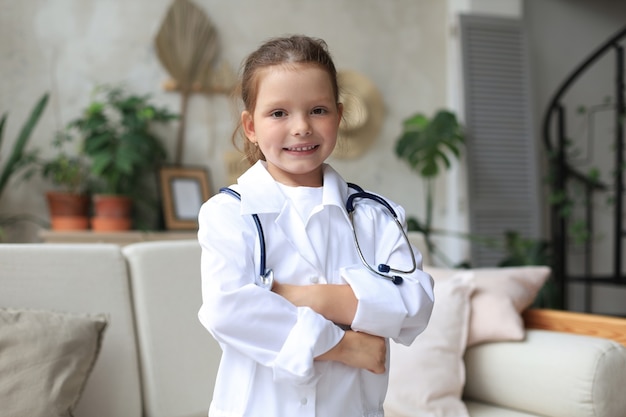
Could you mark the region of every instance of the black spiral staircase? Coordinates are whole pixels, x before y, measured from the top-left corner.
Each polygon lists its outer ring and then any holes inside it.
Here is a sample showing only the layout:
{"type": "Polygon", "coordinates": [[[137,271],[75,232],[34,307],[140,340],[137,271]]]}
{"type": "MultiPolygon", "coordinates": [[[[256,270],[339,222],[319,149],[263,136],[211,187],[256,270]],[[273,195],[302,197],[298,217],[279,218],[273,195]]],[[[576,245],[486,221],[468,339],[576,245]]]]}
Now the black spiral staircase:
{"type": "MultiPolygon", "coordinates": [[[[553,275],[558,290],[561,307],[568,310],[568,284],[576,282],[584,285],[584,311],[592,312],[592,286],[599,283],[607,285],[626,285],[626,279],[623,273],[623,243],[626,236],[623,215],[624,175],[626,168],[624,157],[624,123],[626,119],[625,86],[625,68],[624,43],[626,39],[626,27],[624,27],[600,46],[570,74],[557,90],[550,102],[544,116],[542,128],[543,141],[549,156],[549,178],[552,203],[550,207],[550,237],[552,244],[552,259],[553,275]],[[582,77],[602,59],[606,66],[607,59],[612,61],[614,79],[606,81],[612,84],[612,92],[608,104],[614,116],[611,129],[614,142],[614,162],[612,179],[604,182],[580,171],[572,161],[570,136],[568,120],[577,109],[566,101],[565,96],[582,77]],[[611,193],[614,197],[611,209],[612,213],[613,236],[607,237],[612,239],[612,259],[611,274],[598,274],[594,265],[594,197],[599,193],[611,193]],[[583,242],[582,259],[576,259],[583,267],[569,271],[568,262],[572,254],[572,233],[570,229],[572,219],[570,215],[573,196],[572,184],[576,184],[579,194],[582,194],[582,202],[578,211],[584,219],[584,233],[587,237],[583,242]]],[[[587,140],[594,141],[593,136],[587,140]]],[[[581,201],[581,195],[576,196],[581,201]]]]}

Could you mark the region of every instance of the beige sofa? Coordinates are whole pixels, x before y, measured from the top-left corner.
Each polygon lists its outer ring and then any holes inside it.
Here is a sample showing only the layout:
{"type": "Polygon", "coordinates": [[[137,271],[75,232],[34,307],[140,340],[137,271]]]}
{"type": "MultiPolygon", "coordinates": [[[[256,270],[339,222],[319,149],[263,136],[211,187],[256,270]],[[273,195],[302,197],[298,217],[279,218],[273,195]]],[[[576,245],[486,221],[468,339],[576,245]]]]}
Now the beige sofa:
{"type": "MultiPolygon", "coordinates": [[[[82,371],[86,384],[83,391],[80,378],[54,398],[18,384],[19,390],[11,389],[18,377],[2,371],[7,342],[17,343],[10,333],[11,326],[0,326],[0,412],[2,417],[4,405],[20,400],[57,402],[61,396],[80,397],[74,415],[80,417],[181,417],[206,416],[212,394],[213,381],[220,355],[219,347],[197,321],[197,312],[201,302],[199,267],[200,249],[196,241],[140,242],[123,247],[110,244],[0,244],[0,308],[13,308],[22,313],[34,310],[47,314],[66,313],[107,321],[102,338],[101,348],[91,355],[96,359],[93,369],[88,359],[82,371]]],[[[528,330],[523,341],[480,344],[469,349],[465,355],[466,382],[463,399],[472,417],[526,417],[531,416],[564,417],[625,417],[626,348],[606,338],[573,335],[551,330],[528,330]]],[[[73,338],[72,332],[55,332],[59,337],[38,337],[46,352],[54,352],[59,339],[73,338]]],[[[66,351],[79,353],[81,345],[70,344],[66,351]]],[[[551,326],[538,318],[533,326],[551,326]]],[[[395,361],[391,366],[404,367],[408,365],[395,361]]],[[[420,378],[421,369],[414,369],[415,378],[420,378]]],[[[431,415],[452,416],[445,412],[431,415]]],[[[57,388],[63,381],[51,385],[57,388]]],[[[57,324],[45,325],[51,329],[57,324]]]]}

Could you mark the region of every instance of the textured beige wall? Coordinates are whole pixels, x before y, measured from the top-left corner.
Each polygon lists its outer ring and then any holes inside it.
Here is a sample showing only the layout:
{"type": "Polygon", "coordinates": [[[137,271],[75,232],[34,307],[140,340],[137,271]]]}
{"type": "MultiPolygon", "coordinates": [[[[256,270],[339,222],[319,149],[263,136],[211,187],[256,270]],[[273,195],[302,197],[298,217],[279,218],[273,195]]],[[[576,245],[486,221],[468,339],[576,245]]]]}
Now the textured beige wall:
{"type": "MultiPolygon", "coordinates": [[[[330,162],[349,180],[380,192],[404,205],[410,214],[422,211],[420,179],[395,157],[393,149],[403,119],[416,111],[431,113],[446,103],[447,3],[439,0],[329,0],[307,1],[298,0],[234,1],[196,0],[215,23],[220,37],[221,57],[234,67],[265,38],[292,33],[301,33],[321,37],[327,40],[339,69],[352,69],[364,73],[378,86],[384,98],[387,114],[379,139],[366,155],[356,160],[330,162]]],[[[10,112],[3,151],[12,144],[19,128],[31,107],[44,91],[52,92],[51,100],[30,144],[45,146],[51,141],[53,132],[77,115],[88,102],[90,92],[96,84],[124,82],[134,92],[152,94],[157,102],[179,111],[179,95],[162,91],[161,84],[167,77],[156,56],[153,39],[170,2],[165,0],[0,0],[0,112],[10,112]]],[[[229,100],[222,96],[195,96],[191,102],[184,164],[206,166],[209,170],[214,190],[228,182],[222,155],[231,148],[230,136],[234,121],[229,100]]],[[[14,184],[0,200],[0,213],[29,213],[46,218],[43,183],[38,180],[14,184]]],[[[175,125],[162,134],[173,156],[175,125]]],[[[20,240],[33,240],[36,230],[28,229],[20,232],[20,240]]]]}

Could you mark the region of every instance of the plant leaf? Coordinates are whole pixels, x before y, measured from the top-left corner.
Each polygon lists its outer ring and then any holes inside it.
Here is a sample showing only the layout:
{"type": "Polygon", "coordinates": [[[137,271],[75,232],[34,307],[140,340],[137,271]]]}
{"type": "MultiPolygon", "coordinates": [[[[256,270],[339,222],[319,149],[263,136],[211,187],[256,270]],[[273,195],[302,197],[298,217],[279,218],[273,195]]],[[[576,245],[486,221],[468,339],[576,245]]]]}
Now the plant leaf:
{"type": "MultiPolygon", "coordinates": [[[[0,173],[0,197],[3,191],[12,175],[22,166],[19,165],[25,154],[24,150],[37,123],[47,104],[49,93],[44,93],[32,110],[28,118],[22,127],[15,143],[14,143],[12,151],[3,169],[0,173]]],[[[4,126],[6,115],[2,119],[2,126],[4,126]]]]}
{"type": "Polygon", "coordinates": [[[457,160],[461,155],[461,147],[464,143],[464,135],[455,115],[448,110],[439,110],[431,119],[420,113],[413,115],[403,121],[403,131],[396,143],[395,152],[398,157],[408,163],[410,167],[424,177],[431,178],[438,176],[441,170],[450,168],[452,164],[448,154],[452,154],[457,160]]]}

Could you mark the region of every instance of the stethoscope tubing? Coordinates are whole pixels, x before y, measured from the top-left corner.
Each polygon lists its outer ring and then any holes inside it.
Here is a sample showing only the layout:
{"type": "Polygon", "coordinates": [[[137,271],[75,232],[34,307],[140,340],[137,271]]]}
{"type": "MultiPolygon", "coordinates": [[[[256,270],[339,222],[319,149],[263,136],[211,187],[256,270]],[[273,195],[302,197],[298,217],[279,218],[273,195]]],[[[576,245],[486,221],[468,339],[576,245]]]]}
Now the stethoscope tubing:
{"type": "MultiPolygon", "coordinates": [[[[259,275],[256,284],[265,288],[271,289],[273,282],[273,271],[266,268],[266,249],[264,233],[260,220],[257,214],[252,214],[252,215],[257,231],[260,247],[259,275]]],[[[234,190],[228,187],[222,187],[219,191],[230,195],[241,201],[241,195],[234,190]]]]}
{"type": "Polygon", "coordinates": [[[391,281],[396,285],[400,285],[403,281],[402,277],[398,275],[390,275],[387,273],[392,272],[405,274],[409,274],[413,272],[417,269],[417,263],[407,235],[402,224],[401,224],[395,211],[387,201],[378,195],[366,192],[360,187],[350,183],[348,184],[358,191],[349,196],[346,205],[346,209],[350,218],[355,245],[359,256],[364,266],[372,273],[383,278],[391,281]],[[377,202],[383,206],[387,210],[397,226],[405,242],[410,249],[412,264],[411,270],[402,270],[393,268],[386,264],[379,264],[376,270],[366,260],[361,250],[353,218],[356,206],[354,201],[360,198],[370,199],[377,202]]]}
{"type": "MultiPolygon", "coordinates": [[[[360,259],[363,264],[371,273],[388,280],[397,285],[402,284],[403,278],[398,275],[390,275],[387,273],[392,272],[404,274],[409,274],[413,272],[417,269],[417,263],[410,242],[402,224],[401,224],[395,211],[385,199],[377,195],[364,191],[360,186],[348,182],[348,186],[356,190],[356,192],[350,195],[346,203],[346,208],[351,224],[356,249],[360,259]],[[369,199],[377,202],[385,208],[393,219],[410,251],[412,263],[411,269],[407,270],[403,270],[392,268],[388,265],[384,264],[379,264],[378,269],[374,269],[366,260],[361,250],[354,222],[354,215],[357,199],[369,199]]],[[[252,214],[257,231],[260,249],[259,274],[257,285],[271,290],[273,283],[273,271],[266,268],[266,250],[264,234],[260,220],[257,214],[252,214]]],[[[219,191],[230,195],[241,201],[241,195],[234,190],[228,187],[222,187],[219,191]]]]}

